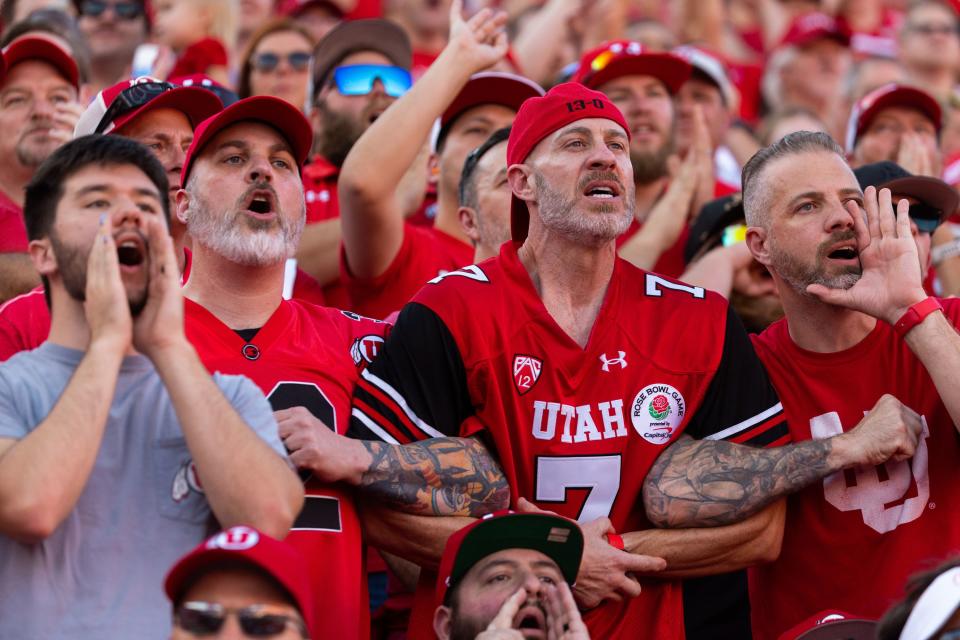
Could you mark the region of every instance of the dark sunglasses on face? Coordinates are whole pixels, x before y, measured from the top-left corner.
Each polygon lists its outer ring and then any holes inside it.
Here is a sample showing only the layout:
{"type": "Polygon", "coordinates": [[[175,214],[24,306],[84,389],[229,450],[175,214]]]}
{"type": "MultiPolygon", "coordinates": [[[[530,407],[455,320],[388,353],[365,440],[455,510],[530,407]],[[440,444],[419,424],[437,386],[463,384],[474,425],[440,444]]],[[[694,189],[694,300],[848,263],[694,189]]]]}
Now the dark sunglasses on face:
{"type": "Polygon", "coordinates": [[[134,20],[144,15],[144,8],[142,4],[137,2],[129,2],[109,3],[98,0],[84,0],[80,6],[80,14],[84,16],[95,17],[101,16],[108,8],[112,8],[116,16],[125,20],[134,20]]]}
{"type": "Polygon", "coordinates": [[[191,601],[180,604],[174,612],[174,625],[196,636],[203,636],[215,634],[222,628],[228,616],[235,615],[244,634],[250,637],[267,638],[281,634],[289,626],[293,626],[303,638],[307,637],[306,627],[302,619],[298,616],[267,612],[266,605],[256,604],[241,608],[230,608],[214,603],[191,601]]]}
{"type": "Polygon", "coordinates": [[[383,65],[353,65],[339,67],[334,70],[333,79],[334,83],[341,94],[347,96],[368,95],[373,89],[375,82],[379,80],[382,84],[387,95],[397,98],[403,95],[412,85],[412,77],[408,71],[400,67],[383,65]]]}
{"type": "Polygon", "coordinates": [[[269,52],[265,52],[255,55],[252,61],[253,68],[260,72],[272,72],[277,68],[281,60],[285,59],[290,67],[296,71],[300,72],[304,71],[308,68],[311,57],[310,52],[293,52],[283,56],[269,52]]]}
{"type": "Polygon", "coordinates": [[[909,214],[911,221],[915,223],[918,229],[922,233],[931,233],[939,226],[941,219],[941,211],[925,204],[919,203],[912,203],[909,208],[909,214]]]}

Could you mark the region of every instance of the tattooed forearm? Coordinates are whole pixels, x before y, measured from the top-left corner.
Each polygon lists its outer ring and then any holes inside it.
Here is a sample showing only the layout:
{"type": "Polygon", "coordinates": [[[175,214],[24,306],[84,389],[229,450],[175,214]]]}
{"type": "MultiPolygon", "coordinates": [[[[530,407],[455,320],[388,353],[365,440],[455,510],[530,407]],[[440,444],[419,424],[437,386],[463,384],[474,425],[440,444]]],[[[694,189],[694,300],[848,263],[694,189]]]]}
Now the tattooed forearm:
{"type": "Polygon", "coordinates": [[[362,475],[360,490],[396,509],[415,514],[443,516],[456,515],[478,517],[509,506],[509,486],[506,478],[497,462],[480,442],[471,438],[437,438],[404,445],[392,445],[380,442],[368,441],[362,442],[374,460],[362,475]]]}
{"type": "Polygon", "coordinates": [[[722,441],[696,440],[686,437],[670,445],[654,463],[644,483],[644,503],[648,518],[655,526],[670,528],[716,526],[734,523],[752,515],[779,497],[795,492],[837,470],[828,459],[833,443],[829,440],[812,440],[789,446],[769,449],[759,449],[722,441]]]}

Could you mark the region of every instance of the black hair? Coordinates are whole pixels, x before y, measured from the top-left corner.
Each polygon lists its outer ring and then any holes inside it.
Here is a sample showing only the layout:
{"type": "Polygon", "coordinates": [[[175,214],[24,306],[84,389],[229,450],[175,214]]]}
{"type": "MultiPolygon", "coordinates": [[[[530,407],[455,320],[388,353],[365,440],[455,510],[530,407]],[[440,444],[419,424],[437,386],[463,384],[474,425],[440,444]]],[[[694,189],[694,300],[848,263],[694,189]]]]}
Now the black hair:
{"type": "Polygon", "coordinates": [[[469,153],[464,163],[459,184],[459,204],[466,207],[477,208],[477,193],[475,177],[475,171],[479,162],[488,151],[495,146],[509,139],[511,127],[507,126],[493,132],[488,139],[475,149],[469,153]]]}
{"type": "Polygon", "coordinates": [[[27,185],[23,209],[28,238],[32,240],[43,238],[49,234],[55,220],[57,208],[62,197],[64,184],[74,174],[90,165],[113,167],[120,165],[133,165],[142,171],[156,186],[165,220],[169,223],[169,184],[164,168],[149,149],[130,139],[114,135],[93,134],[76,139],[60,147],[46,160],[39,167],[27,185]]]}

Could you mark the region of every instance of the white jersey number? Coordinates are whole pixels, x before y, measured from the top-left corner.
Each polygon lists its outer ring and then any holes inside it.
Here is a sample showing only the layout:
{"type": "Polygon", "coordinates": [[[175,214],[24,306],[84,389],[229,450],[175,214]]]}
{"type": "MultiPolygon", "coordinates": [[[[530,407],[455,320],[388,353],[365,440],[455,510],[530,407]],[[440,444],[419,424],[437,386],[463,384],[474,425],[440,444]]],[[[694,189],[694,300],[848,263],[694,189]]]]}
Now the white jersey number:
{"type": "MultiPolygon", "coordinates": [[[[922,417],[922,433],[913,459],[896,462],[890,461],[884,464],[886,478],[882,480],[876,466],[854,468],[855,484],[848,486],[843,470],[834,473],[823,479],[824,494],[827,502],[841,511],[861,510],[864,523],[881,534],[892,531],[900,525],[914,521],[922,514],[929,500],[928,451],[926,440],[930,435],[926,419],[922,417]],[[911,486],[911,478],[916,479],[917,495],[903,501],[911,486]],[[899,503],[894,506],[885,506],[893,503],[899,503]]],[[[831,412],[811,419],[810,423],[812,438],[823,439],[844,433],[838,413],[831,412]]]]}
{"type": "Polygon", "coordinates": [[[621,455],[605,455],[601,456],[541,457],[537,458],[535,499],[539,502],[558,503],[567,502],[567,489],[585,489],[589,490],[581,510],[577,517],[578,522],[585,523],[601,517],[608,517],[620,489],[621,455]]]}
{"type": "Polygon", "coordinates": [[[703,299],[705,296],[705,290],[701,287],[686,285],[669,281],[652,273],[647,273],[645,281],[645,292],[647,296],[654,297],[662,297],[663,293],[660,288],[688,293],[693,297],[697,299],[703,299]]]}

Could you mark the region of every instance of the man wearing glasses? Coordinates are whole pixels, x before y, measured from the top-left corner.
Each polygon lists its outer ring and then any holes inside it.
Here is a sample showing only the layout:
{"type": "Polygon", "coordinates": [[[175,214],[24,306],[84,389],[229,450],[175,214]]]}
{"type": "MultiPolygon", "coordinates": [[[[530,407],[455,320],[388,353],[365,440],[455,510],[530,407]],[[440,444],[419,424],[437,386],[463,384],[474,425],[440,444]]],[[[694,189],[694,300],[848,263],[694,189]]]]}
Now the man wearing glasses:
{"type": "Polygon", "coordinates": [[[899,57],[912,81],[932,93],[940,100],[946,100],[955,84],[958,58],[960,54],[960,38],[955,10],[947,3],[929,0],[911,3],[898,37],[899,57]]]}
{"type": "Polygon", "coordinates": [[[146,41],[149,30],[149,23],[143,0],[73,0],[78,16],[78,25],[89,46],[91,55],[91,70],[90,87],[96,93],[114,84],[128,74],[136,47],[146,41]]]}
{"type": "MultiPolygon", "coordinates": [[[[349,294],[352,310],[379,319],[399,310],[427,281],[474,262],[474,248],[460,225],[458,193],[460,177],[468,152],[481,145],[495,130],[511,125],[519,107],[526,99],[542,95],[542,89],[532,81],[516,75],[484,71],[502,60],[507,50],[506,34],[488,43],[466,30],[475,28],[473,20],[464,23],[454,7],[451,18],[458,41],[447,46],[434,65],[417,81],[417,85],[368,129],[354,147],[344,165],[341,181],[344,259],[341,276],[349,294]],[[423,161],[417,154],[439,118],[439,127],[429,165],[437,177],[437,212],[432,229],[404,223],[403,195],[397,185],[423,161]]],[[[488,17],[484,23],[487,29],[493,29],[497,19],[488,17]]]]}
{"type": "Polygon", "coordinates": [[[165,590],[173,605],[173,640],[186,640],[197,637],[214,638],[240,637],[288,640],[325,637],[318,633],[312,610],[313,597],[304,558],[290,545],[249,527],[237,526],[215,535],[178,561],[165,580],[165,590]]]}
{"type": "MultiPolygon", "coordinates": [[[[313,161],[304,169],[303,177],[308,220],[297,255],[298,265],[324,285],[327,304],[347,308],[347,298],[339,282],[339,264],[341,233],[337,184],[343,162],[354,144],[366,130],[413,83],[409,71],[412,53],[408,38],[399,27],[386,20],[371,19],[346,22],[333,29],[315,48],[310,99],[313,106],[310,117],[314,132],[313,161]]],[[[421,196],[425,175],[422,182],[415,180],[411,189],[421,196]]]]}

